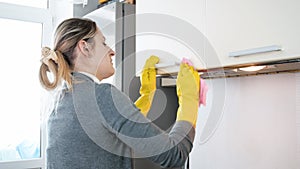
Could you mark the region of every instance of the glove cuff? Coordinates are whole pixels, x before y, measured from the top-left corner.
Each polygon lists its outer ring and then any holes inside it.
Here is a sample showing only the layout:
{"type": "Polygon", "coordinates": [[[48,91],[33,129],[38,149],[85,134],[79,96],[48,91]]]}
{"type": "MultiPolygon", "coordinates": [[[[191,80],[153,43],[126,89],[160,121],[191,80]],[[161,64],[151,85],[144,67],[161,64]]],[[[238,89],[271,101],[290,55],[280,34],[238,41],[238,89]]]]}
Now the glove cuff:
{"type": "Polygon", "coordinates": [[[176,121],[180,121],[181,120],[190,122],[195,128],[197,120],[198,114],[198,103],[197,99],[184,99],[180,101],[182,102],[181,103],[178,108],[177,113],[177,117],[176,121]]]}

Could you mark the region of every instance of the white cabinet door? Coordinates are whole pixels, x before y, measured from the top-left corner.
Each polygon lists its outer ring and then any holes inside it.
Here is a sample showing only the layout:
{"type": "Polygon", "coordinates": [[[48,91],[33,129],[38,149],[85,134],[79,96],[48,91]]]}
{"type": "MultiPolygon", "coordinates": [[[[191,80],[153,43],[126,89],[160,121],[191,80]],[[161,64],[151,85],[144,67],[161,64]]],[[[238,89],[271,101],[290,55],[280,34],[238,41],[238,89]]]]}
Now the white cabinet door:
{"type": "Polygon", "coordinates": [[[138,76],[146,60],[151,55],[155,55],[159,56],[160,60],[158,72],[161,74],[178,72],[179,67],[176,63],[180,62],[183,57],[189,58],[193,61],[197,68],[203,68],[205,62],[202,57],[204,54],[204,44],[205,38],[202,32],[204,27],[204,0],[191,0],[188,2],[169,0],[159,1],[161,0],[139,0],[136,6],[136,73],[138,76]]]}
{"type": "Polygon", "coordinates": [[[205,30],[205,34],[214,49],[221,64],[215,63],[214,67],[248,63],[292,58],[300,56],[300,17],[299,13],[300,9],[300,0],[250,0],[246,1],[234,0],[228,0],[224,1],[220,0],[207,0],[206,3],[205,30]],[[252,54],[236,57],[229,57],[230,53],[238,51],[246,51],[250,49],[250,52],[254,52],[261,49],[261,47],[271,47],[269,46],[280,47],[284,50],[280,51],[267,52],[256,54],[252,54]]]}

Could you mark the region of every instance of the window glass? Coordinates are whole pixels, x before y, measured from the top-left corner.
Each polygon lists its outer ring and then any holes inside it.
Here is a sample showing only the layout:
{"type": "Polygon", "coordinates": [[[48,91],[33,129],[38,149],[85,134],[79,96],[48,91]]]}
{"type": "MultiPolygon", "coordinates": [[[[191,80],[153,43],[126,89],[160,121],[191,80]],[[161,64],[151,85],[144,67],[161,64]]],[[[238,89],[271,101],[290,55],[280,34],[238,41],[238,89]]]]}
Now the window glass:
{"type": "Polygon", "coordinates": [[[27,22],[8,19],[0,19],[1,30],[0,35],[1,39],[0,43],[1,49],[0,75],[1,79],[0,88],[0,99],[1,103],[0,112],[0,161],[7,161],[38,158],[40,157],[40,118],[40,98],[41,88],[39,84],[38,74],[40,62],[39,62],[41,46],[42,32],[42,23],[27,22]]]}
{"type": "Polygon", "coordinates": [[[47,6],[48,0],[0,0],[0,2],[9,3],[19,5],[34,7],[41,8],[45,8],[46,10],[47,6]]]}

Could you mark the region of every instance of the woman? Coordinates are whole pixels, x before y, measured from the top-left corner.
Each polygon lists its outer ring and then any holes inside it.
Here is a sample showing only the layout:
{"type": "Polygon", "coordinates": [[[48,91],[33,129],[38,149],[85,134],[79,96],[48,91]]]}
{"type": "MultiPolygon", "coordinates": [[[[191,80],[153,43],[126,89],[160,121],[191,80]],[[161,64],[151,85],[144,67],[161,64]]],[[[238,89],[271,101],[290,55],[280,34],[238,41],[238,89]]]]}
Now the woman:
{"type": "Polygon", "coordinates": [[[104,79],[114,75],[114,70],[112,62],[112,58],[115,54],[113,50],[106,45],[104,36],[94,22],[87,19],[72,18],[64,21],[57,27],[55,34],[54,49],[45,47],[42,51],[42,62],[40,70],[40,80],[43,87],[48,90],[52,90],[62,85],[60,96],[48,120],[47,169],[54,169],[117,169],[132,168],[132,158],[148,158],[163,167],[176,167],[183,166],[188,155],[191,150],[195,133],[194,129],[198,110],[199,75],[192,67],[182,63],[177,80],[177,90],[179,101],[179,105],[176,122],[169,133],[164,132],[145,117],[150,108],[156,87],[155,76],[155,65],[160,60],[155,56],[151,56],[146,62],[141,77],[140,97],[135,104],[126,96],[111,84],[99,83],[104,79]],[[54,75],[54,79],[49,81],[47,74],[50,70],[54,75]]]}

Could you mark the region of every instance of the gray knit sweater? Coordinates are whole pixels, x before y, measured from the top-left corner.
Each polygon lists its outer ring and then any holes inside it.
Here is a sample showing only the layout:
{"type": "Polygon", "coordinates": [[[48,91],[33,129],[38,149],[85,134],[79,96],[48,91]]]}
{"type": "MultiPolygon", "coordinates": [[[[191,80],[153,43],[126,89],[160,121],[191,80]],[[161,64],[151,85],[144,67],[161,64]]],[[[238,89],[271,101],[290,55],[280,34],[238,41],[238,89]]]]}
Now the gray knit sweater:
{"type": "Polygon", "coordinates": [[[186,159],[192,148],[192,144],[194,137],[194,130],[189,122],[182,121],[176,122],[168,133],[163,131],[142,115],[139,110],[129,98],[112,85],[108,84],[98,84],[88,77],[79,73],[73,73],[73,91],[63,91],[54,111],[51,114],[48,121],[48,142],[46,154],[47,156],[47,169],[132,169],[132,158],[146,158],[164,167],[176,167],[184,165],[186,159]]]}

